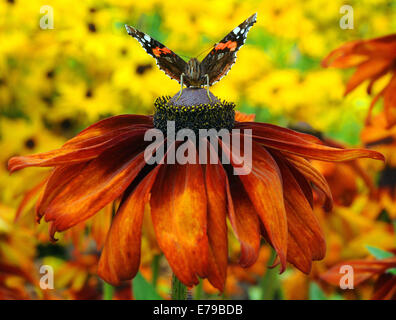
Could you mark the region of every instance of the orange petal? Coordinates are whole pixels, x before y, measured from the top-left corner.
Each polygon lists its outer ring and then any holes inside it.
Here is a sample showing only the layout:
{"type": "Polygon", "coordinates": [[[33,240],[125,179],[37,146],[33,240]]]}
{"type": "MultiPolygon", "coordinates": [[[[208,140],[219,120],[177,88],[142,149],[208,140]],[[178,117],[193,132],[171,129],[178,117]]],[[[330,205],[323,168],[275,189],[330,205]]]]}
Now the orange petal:
{"type": "Polygon", "coordinates": [[[237,111],[235,111],[235,121],[242,122],[250,122],[254,121],[255,117],[255,114],[247,114],[237,111]]]}
{"type": "Polygon", "coordinates": [[[127,280],[133,278],[136,274],[139,268],[141,248],[141,237],[144,208],[148,200],[149,193],[158,173],[159,166],[158,166],[144,178],[132,192],[118,210],[113,221],[109,232],[99,261],[98,272],[99,276],[112,285],[119,285],[122,280],[127,280]]]}
{"type": "Polygon", "coordinates": [[[357,68],[355,72],[349,80],[346,87],[345,94],[346,95],[354,89],[364,81],[375,77],[379,74],[383,73],[391,65],[391,61],[387,59],[371,59],[360,64],[357,68]]]}
{"type": "Polygon", "coordinates": [[[14,222],[16,222],[19,218],[27,204],[28,204],[33,197],[40,193],[43,188],[45,185],[48,179],[48,177],[46,177],[46,178],[42,180],[32,188],[26,192],[16,211],[14,222]]]}
{"type": "Polygon", "coordinates": [[[278,137],[268,138],[253,136],[254,140],[255,141],[267,147],[297,155],[307,158],[325,161],[340,162],[365,157],[380,160],[385,160],[384,156],[380,153],[372,150],[362,149],[342,149],[330,147],[324,145],[312,144],[301,144],[285,140],[277,139],[278,137]]]}
{"type": "Polygon", "coordinates": [[[204,277],[208,275],[209,246],[207,234],[207,200],[205,192],[201,192],[205,185],[201,165],[188,163],[184,165],[166,165],[161,168],[153,188],[150,202],[152,218],[158,244],[160,248],[164,253],[173,271],[179,280],[189,287],[199,282],[197,275],[204,277]]]}
{"type": "Polygon", "coordinates": [[[309,180],[295,168],[289,162],[289,168],[304,194],[311,207],[312,208],[313,208],[314,202],[312,187],[309,180]]]}
{"type": "Polygon", "coordinates": [[[283,141],[287,141],[296,143],[307,144],[315,143],[316,144],[323,144],[323,142],[318,138],[312,135],[299,132],[271,124],[266,123],[250,122],[244,123],[238,123],[235,125],[235,129],[251,129],[253,136],[261,137],[265,138],[276,139],[283,141]]]}
{"type": "Polygon", "coordinates": [[[248,267],[254,264],[257,260],[259,254],[260,240],[260,228],[258,215],[245,190],[239,178],[230,176],[229,181],[229,187],[227,191],[228,199],[228,209],[230,222],[237,237],[241,245],[241,254],[239,264],[243,267],[248,267]]]}
{"type": "Polygon", "coordinates": [[[228,255],[227,230],[226,219],[227,206],[226,189],[226,178],[224,170],[221,164],[217,164],[207,164],[205,170],[205,180],[207,201],[208,205],[207,210],[207,229],[208,239],[210,247],[208,280],[210,281],[212,285],[223,292],[225,283],[227,271],[228,255]]]}
{"type": "Polygon", "coordinates": [[[71,148],[97,144],[107,139],[115,136],[120,133],[132,130],[136,128],[148,128],[153,127],[153,119],[151,116],[137,115],[131,115],[120,115],[107,118],[100,121],[88,127],[82,131],[75,137],[71,139],[64,144],[64,147],[71,148]]]}
{"type": "Polygon", "coordinates": [[[47,180],[45,187],[36,204],[36,219],[39,223],[48,206],[51,202],[67,185],[74,178],[80,173],[87,164],[88,163],[77,163],[77,164],[61,166],[54,168],[47,180]]]}
{"type": "Polygon", "coordinates": [[[96,248],[99,252],[102,249],[105,243],[106,237],[110,229],[113,212],[113,203],[110,203],[103,208],[100,212],[92,217],[91,232],[92,237],[96,243],[96,248]]]}
{"type": "Polygon", "coordinates": [[[118,147],[107,151],[87,164],[72,180],[65,185],[48,205],[45,211],[45,221],[54,221],[54,228],[58,231],[62,231],[88,218],[100,210],[107,204],[113,201],[121,195],[134,179],[141,169],[145,166],[144,153],[127,143],[116,146],[118,147]]]}
{"type": "Polygon", "coordinates": [[[288,233],[289,231],[287,257],[288,261],[295,265],[298,269],[305,273],[309,273],[311,269],[312,260],[320,260],[324,258],[326,249],[326,245],[324,239],[324,235],[317,218],[314,214],[310,205],[299,185],[284,160],[277,158],[278,165],[281,171],[283,184],[285,206],[287,217],[288,233]]]}
{"type": "Polygon", "coordinates": [[[252,164],[252,170],[250,174],[240,176],[243,185],[266,230],[269,239],[280,258],[281,264],[281,272],[283,272],[286,266],[287,244],[287,222],[283,199],[282,179],[277,164],[269,153],[261,146],[253,141],[252,164]]]}
{"type": "Polygon", "coordinates": [[[44,166],[56,166],[86,161],[97,157],[105,151],[128,140],[131,145],[137,144],[143,140],[144,133],[148,129],[142,128],[140,129],[135,129],[119,134],[111,133],[110,135],[102,136],[97,139],[91,138],[76,144],[71,144],[72,139],[61,148],[47,152],[26,156],[19,156],[11,158],[8,163],[8,169],[12,172],[22,169],[26,167],[35,166],[43,167],[44,166]]]}
{"type": "Polygon", "coordinates": [[[389,82],[384,91],[384,109],[386,117],[388,123],[388,127],[390,127],[396,124],[396,71],[389,82]]]}
{"type": "Polygon", "coordinates": [[[390,274],[382,274],[377,280],[375,284],[373,296],[372,295],[371,300],[394,300],[396,297],[396,278],[394,275],[390,274]]]}
{"type": "Polygon", "coordinates": [[[354,41],[346,43],[332,51],[325,57],[321,63],[322,67],[328,67],[347,68],[355,66],[362,62],[362,58],[366,60],[368,58],[354,53],[356,47],[362,42],[358,40],[359,41],[354,41]]]}
{"type": "Polygon", "coordinates": [[[300,157],[294,156],[295,155],[286,154],[287,161],[307,179],[313,183],[320,191],[322,191],[326,198],[324,205],[326,210],[331,210],[333,202],[331,191],[329,186],[326,180],[321,173],[317,170],[306,160],[300,157]]]}
{"type": "Polygon", "coordinates": [[[343,68],[353,67],[362,62],[362,59],[388,59],[393,60],[396,56],[396,34],[393,34],[368,40],[359,40],[346,43],[331,52],[322,62],[322,67],[330,67],[328,66],[343,68]]]}
{"type": "Polygon", "coordinates": [[[340,273],[340,268],[344,265],[348,265],[352,267],[354,272],[354,284],[357,285],[365,281],[375,275],[380,274],[386,271],[387,269],[396,267],[396,258],[394,257],[380,260],[357,260],[347,261],[337,264],[320,276],[324,280],[331,284],[338,286],[341,278],[344,274],[340,273]]]}

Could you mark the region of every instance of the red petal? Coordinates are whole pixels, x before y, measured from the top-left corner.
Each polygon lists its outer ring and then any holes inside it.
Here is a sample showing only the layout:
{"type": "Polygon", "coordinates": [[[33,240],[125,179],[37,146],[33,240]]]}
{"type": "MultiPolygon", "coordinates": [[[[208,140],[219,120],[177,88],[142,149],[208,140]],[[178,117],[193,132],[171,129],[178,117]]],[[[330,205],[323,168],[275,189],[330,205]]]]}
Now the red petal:
{"type": "Polygon", "coordinates": [[[113,221],[104,246],[99,262],[98,273],[101,278],[114,285],[118,285],[123,280],[127,280],[133,278],[136,274],[139,268],[141,248],[141,237],[144,208],[148,200],[149,193],[158,173],[159,165],[145,177],[128,197],[118,210],[113,221]]]}
{"type": "Polygon", "coordinates": [[[208,263],[209,247],[207,233],[207,200],[205,192],[202,192],[205,184],[201,166],[197,164],[188,164],[182,165],[177,164],[163,166],[160,170],[158,177],[153,187],[150,203],[152,218],[158,244],[165,255],[173,271],[179,280],[189,287],[199,282],[197,275],[203,277],[207,276],[208,270],[208,263]]]}

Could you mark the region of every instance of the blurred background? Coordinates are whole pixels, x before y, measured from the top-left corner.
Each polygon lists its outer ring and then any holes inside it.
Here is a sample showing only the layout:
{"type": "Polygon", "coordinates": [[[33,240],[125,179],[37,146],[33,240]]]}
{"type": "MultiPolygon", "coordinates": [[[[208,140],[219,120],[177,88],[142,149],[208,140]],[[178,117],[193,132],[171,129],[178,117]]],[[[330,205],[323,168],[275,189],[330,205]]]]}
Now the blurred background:
{"type": "MultiPolygon", "coordinates": [[[[226,290],[222,296],[205,281],[191,291],[194,298],[234,299],[370,299],[375,288],[375,279],[370,279],[352,290],[342,290],[323,281],[319,276],[335,264],[352,259],[381,259],[395,253],[396,183],[396,133],[384,127],[381,100],[374,109],[375,125],[365,128],[364,121],[371,99],[362,85],[344,98],[345,84],[354,70],[322,69],[319,62],[331,51],[347,41],[377,37],[396,32],[396,1],[384,0],[345,1],[335,0],[226,1],[160,0],[131,1],[125,0],[81,1],[74,3],[64,0],[0,0],[0,299],[119,299],[169,297],[169,269],[156,244],[151,225],[145,222],[141,271],[134,281],[118,288],[107,286],[96,276],[96,264],[111,220],[111,208],[107,208],[87,222],[64,233],[56,244],[49,243],[46,223],[35,224],[34,205],[41,182],[48,173],[48,169],[26,169],[9,176],[6,163],[11,156],[35,153],[57,148],[88,125],[108,116],[125,113],[152,114],[154,100],[159,96],[176,94],[180,84],[164,75],[135,39],[127,35],[124,24],[132,25],[161,42],[186,59],[200,55],[201,60],[213,45],[254,12],[258,13],[257,22],[250,31],[245,45],[238,53],[238,60],[227,76],[210,89],[220,98],[235,102],[239,111],[256,115],[256,121],[267,122],[315,134],[330,144],[346,146],[366,146],[382,152],[388,157],[386,164],[368,160],[342,164],[316,163],[317,167],[326,177],[331,187],[336,205],[332,212],[325,212],[318,206],[316,210],[326,234],[327,254],[323,261],[316,262],[309,277],[291,267],[280,276],[277,269],[266,269],[274,255],[268,246],[263,245],[259,261],[250,269],[242,269],[237,265],[239,246],[230,233],[230,263],[226,290]],[[51,265],[54,269],[54,290],[40,289],[40,265],[51,265]],[[353,7],[354,29],[340,29],[341,8],[345,3],[353,7]],[[53,13],[53,29],[40,28],[43,17],[53,13]]],[[[374,91],[390,80],[388,76],[376,83],[374,91]]]]}

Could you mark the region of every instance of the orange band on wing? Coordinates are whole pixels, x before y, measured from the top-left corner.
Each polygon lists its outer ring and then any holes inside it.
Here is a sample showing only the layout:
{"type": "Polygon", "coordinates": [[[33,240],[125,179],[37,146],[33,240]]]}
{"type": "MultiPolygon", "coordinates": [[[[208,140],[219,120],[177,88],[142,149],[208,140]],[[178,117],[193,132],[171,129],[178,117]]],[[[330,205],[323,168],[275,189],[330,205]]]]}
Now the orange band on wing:
{"type": "Polygon", "coordinates": [[[228,42],[224,43],[220,43],[216,45],[214,49],[217,50],[222,50],[227,48],[231,50],[229,51],[235,51],[235,50],[237,46],[237,43],[238,42],[229,40],[228,42]]]}
{"type": "Polygon", "coordinates": [[[152,50],[155,56],[159,57],[164,54],[168,54],[172,52],[171,50],[165,47],[163,48],[162,48],[157,47],[152,50]]]}

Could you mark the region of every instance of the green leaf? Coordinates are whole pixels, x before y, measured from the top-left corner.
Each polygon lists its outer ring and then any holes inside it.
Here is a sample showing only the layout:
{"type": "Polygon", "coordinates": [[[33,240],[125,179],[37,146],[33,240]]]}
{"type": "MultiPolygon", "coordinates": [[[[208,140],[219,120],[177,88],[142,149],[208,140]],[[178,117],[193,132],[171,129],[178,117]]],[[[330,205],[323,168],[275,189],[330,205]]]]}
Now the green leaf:
{"type": "Polygon", "coordinates": [[[396,275],[396,268],[391,268],[387,270],[386,273],[389,273],[393,275],[396,275]]]}
{"type": "Polygon", "coordinates": [[[259,300],[261,299],[262,291],[261,287],[259,286],[251,286],[248,288],[248,292],[249,300],[259,300]]]}
{"type": "Polygon", "coordinates": [[[378,259],[382,259],[389,258],[394,256],[391,252],[385,251],[376,247],[366,245],[367,250],[376,258],[378,259]]]}
{"type": "MultiPolygon", "coordinates": [[[[385,251],[376,247],[374,247],[366,245],[366,247],[371,254],[376,258],[380,260],[383,259],[390,258],[394,256],[391,252],[385,251]]],[[[396,268],[391,268],[387,270],[386,269],[386,273],[390,273],[391,274],[396,275],[396,268]]]]}
{"type": "Polygon", "coordinates": [[[163,300],[161,296],[157,293],[152,284],[151,284],[142,276],[140,272],[135,276],[133,280],[133,284],[132,285],[134,298],[137,300],[163,300]]]}
{"type": "Polygon", "coordinates": [[[311,282],[309,288],[309,299],[312,300],[328,300],[327,296],[325,294],[321,288],[314,282],[311,282]]]}
{"type": "MultiPolygon", "coordinates": [[[[263,276],[260,281],[261,293],[261,300],[283,300],[283,295],[279,277],[279,266],[273,268],[268,268],[263,276]]],[[[271,249],[271,255],[269,261],[274,261],[276,257],[276,253],[275,250],[271,249]]]]}

